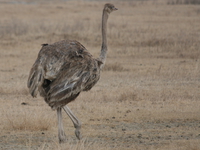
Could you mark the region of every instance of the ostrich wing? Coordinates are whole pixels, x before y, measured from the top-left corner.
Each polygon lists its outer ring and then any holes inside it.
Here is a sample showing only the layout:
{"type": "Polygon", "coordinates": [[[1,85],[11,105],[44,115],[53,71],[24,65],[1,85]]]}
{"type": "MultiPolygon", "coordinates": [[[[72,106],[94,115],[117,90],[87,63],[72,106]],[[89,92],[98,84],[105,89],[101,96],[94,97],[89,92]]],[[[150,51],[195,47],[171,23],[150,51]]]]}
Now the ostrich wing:
{"type": "Polygon", "coordinates": [[[91,55],[86,51],[88,50],[84,50],[84,51],[80,53],[81,52],[76,51],[75,54],[71,54],[71,53],[65,57],[64,58],[64,62],[58,73],[56,77],[49,86],[49,89],[47,93],[46,102],[54,109],[58,108],[56,107],[61,107],[65,105],[73,100],[78,96],[81,91],[86,91],[92,88],[99,79],[100,75],[100,70],[99,63],[100,62],[95,59],[93,59],[91,55]]]}
{"type": "Polygon", "coordinates": [[[88,86],[90,86],[90,81],[93,75],[93,73],[89,70],[87,70],[86,66],[83,66],[75,65],[77,63],[75,63],[74,62],[74,66],[70,67],[67,67],[73,64],[66,65],[62,68],[62,70],[58,75],[56,79],[50,84],[50,88],[47,94],[47,98],[46,100],[48,104],[52,107],[56,107],[58,105],[64,106],[65,105],[76,98],[79,94],[82,91],[88,86]]]}

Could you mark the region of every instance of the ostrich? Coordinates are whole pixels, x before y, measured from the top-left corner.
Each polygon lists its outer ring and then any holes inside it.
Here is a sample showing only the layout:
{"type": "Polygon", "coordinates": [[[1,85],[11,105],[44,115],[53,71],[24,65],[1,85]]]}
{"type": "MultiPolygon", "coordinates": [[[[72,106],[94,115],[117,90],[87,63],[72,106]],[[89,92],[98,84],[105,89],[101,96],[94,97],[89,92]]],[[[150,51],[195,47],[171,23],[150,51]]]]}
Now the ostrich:
{"type": "Polygon", "coordinates": [[[62,109],[65,111],[74,124],[76,137],[80,140],[81,138],[80,130],[81,128],[81,123],[78,119],[72,112],[67,105],[70,102],[76,99],[76,98],[80,93],[82,91],[88,91],[96,84],[100,77],[100,72],[105,64],[107,49],[107,40],[106,36],[107,30],[107,21],[109,14],[113,11],[117,10],[113,4],[108,3],[104,6],[102,18],[102,41],[101,52],[99,58],[94,58],[82,44],[77,41],[73,40],[64,40],[57,42],[53,44],[42,44],[42,47],[35,62],[31,68],[27,84],[30,94],[36,98],[38,91],[45,101],[53,110],[57,110],[58,124],[58,134],[59,142],[62,143],[66,141],[66,136],[63,128],[62,117],[62,109]]]}

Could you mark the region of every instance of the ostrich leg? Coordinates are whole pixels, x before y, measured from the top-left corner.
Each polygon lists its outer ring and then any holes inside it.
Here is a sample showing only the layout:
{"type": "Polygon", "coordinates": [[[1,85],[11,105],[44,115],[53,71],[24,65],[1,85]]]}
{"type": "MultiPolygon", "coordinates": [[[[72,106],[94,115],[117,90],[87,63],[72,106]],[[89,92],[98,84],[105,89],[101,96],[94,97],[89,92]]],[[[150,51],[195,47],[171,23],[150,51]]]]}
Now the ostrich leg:
{"type": "Polygon", "coordinates": [[[58,131],[59,143],[63,143],[66,142],[66,136],[64,132],[62,120],[62,111],[61,113],[62,109],[63,108],[58,108],[57,110],[58,124],[58,131]]]}
{"type": "Polygon", "coordinates": [[[75,134],[78,139],[80,140],[81,139],[81,135],[80,131],[81,127],[81,123],[78,119],[72,112],[67,105],[63,107],[64,111],[65,111],[72,121],[76,130],[75,129],[75,134]]]}

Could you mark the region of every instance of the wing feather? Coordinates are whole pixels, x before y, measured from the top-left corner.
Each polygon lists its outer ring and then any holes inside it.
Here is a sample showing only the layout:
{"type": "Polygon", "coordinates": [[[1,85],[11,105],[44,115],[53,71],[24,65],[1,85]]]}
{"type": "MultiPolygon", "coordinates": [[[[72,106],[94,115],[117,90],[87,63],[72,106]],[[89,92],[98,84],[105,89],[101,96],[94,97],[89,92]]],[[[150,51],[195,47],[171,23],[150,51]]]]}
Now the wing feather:
{"type": "Polygon", "coordinates": [[[91,75],[89,74],[92,72],[84,70],[83,70],[85,67],[79,69],[83,69],[81,73],[76,71],[78,69],[70,70],[73,68],[65,70],[64,70],[57,76],[59,77],[55,79],[50,86],[50,89],[48,93],[48,97],[46,100],[48,104],[52,107],[56,107],[56,105],[60,105],[61,104],[65,105],[76,98],[79,94],[80,92],[84,90],[85,86],[85,84],[89,79],[91,75]],[[71,73],[68,73],[69,72],[71,73]]]}
{"type": "Polygon", "coordinates": [[[30,72],[30,75],[29,76],[27,85],[29,89],[29,91],[33,97],[36,97],[38,92],[38,88],[43,84],[44,80],[44,71],[41,65],[39,64],[35,64],[32,68],[30,72]]]}

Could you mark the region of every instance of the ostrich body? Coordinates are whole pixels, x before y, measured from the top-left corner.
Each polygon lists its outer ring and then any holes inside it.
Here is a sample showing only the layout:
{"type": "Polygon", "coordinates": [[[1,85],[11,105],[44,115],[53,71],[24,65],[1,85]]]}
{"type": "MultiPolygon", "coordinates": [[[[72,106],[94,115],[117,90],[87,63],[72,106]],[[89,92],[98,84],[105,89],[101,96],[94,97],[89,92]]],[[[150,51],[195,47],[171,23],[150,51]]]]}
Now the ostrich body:
{"type": "Polygon", "coordinates": [[[105,4],[103,11],[102,20],[102,46],[100,56],[98,59],[94,58],[82,44],[74,40],[65,40],[57,42],[53,44],[43,44],[41,49],[36,60],[31,69],[29,76],[27,85],[29,89],[30,94],[36,98],[38,91],[42,97],[44,97],[45,102],[54,110],[57,110],[58,124],[58,132],[59,142],[61,143],[66,141],[66,136],[63,129],[62,118],[62,107],[72,121],[76,130],[75,129],[75,134],[78,139],[82,138],[80,132],[81,125],[80,121],[79,121],[68,107],[67,104],[75,99],[79,95],[81,91],[88,91],[96,84],[100,77],[100,72],[105,64],[107,49],[106,29],[107,21],[109,14],[113,11],[118,9],[112,4],[105,4]]]}

